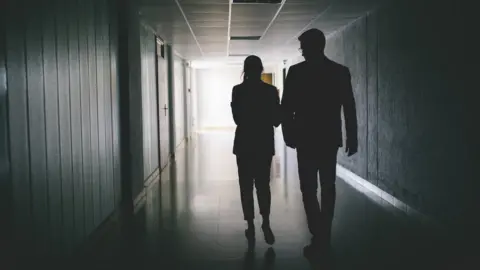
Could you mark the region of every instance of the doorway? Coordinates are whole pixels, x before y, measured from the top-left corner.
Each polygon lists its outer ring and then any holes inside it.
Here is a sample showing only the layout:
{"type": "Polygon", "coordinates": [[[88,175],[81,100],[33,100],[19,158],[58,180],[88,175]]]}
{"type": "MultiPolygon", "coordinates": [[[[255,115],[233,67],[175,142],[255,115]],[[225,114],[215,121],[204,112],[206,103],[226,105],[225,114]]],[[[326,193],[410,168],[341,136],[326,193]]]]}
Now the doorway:
{"type": "Polygon", "coordinates": [[[167,71],[168,73],[166,54],[166,45],[158,36],[156,39],[156,62],[157,84],[158,119],[159,149],[159,160],[160,171],[168,165],[170,154],[170,139],[169,116],[169,101],[168,80],[167,71]]]}
{"type": "Polygon", "coordinates": [[[273,74],[271,73],[262,73],[261,77],[262,81],[271,85],[273,85],[273,74]]]}

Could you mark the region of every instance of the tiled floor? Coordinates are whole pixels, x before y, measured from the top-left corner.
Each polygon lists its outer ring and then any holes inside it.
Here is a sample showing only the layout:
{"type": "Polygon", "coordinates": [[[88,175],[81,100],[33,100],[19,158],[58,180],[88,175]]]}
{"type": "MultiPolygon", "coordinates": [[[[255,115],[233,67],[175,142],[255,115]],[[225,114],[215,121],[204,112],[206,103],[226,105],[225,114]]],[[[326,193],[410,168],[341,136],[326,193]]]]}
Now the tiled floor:
{"type": "MultiPolygon", "coordinates": [[[[117,255],[130,262],[135,269],[258,269],[437,269],[452,262],[459,263],[445,238],[438,237],[430,228],[422,228],[419,223],[380,199],[373,200],[338,178],[337,202],[332,239],[333,257],[310,261],[303,257],[302,250],[310,238],[306,225],[296,170],[296,159],[292,152],[286,153],[279,142],[272,170],[272,211],[271,222],[277,241],[271,248],[264,243],[260,225],[261,219],[257,218],[257,243],[254,250],[248,251],[244,234],[245,224],[242,218],[235,159],[231,152],[233,133],[217,131],[201,133],[178,154],[176,163],[162,173],[161,180],[148,189],[146,203],[135,216],[134,244],[127,253],[117,254],[110,248],[112,258],[117,255]]],[[[452,266],[445,269],[460,269],[452,266]]]]}

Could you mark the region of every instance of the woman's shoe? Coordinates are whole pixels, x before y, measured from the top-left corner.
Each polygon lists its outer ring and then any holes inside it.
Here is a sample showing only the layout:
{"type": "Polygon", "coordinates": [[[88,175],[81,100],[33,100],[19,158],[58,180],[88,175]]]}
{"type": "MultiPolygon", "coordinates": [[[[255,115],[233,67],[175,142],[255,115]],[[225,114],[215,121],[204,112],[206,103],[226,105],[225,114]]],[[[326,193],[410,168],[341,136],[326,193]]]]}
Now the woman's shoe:
{"type": "Polygon", "coordinates": [[[275,238],[273,232],[270,227],[271,226],[266,225],[262,225],[262,228],[264,235],[265,242],[270,245],[273,245],[275,241],[275,238]]]}
{"type": "Polygon", "coordinates": [[[248,241],[252,241],[255,240],[255,231],[254,227],[250,227],[245,230],[245,235],[248,241]]]}

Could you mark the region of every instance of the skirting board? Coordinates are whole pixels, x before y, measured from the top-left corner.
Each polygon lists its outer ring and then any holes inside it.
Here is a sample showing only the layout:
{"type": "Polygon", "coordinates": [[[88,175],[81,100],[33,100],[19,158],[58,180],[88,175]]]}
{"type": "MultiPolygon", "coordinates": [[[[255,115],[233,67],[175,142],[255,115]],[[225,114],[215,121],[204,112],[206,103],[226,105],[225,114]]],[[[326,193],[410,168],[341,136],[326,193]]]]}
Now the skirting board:
{"type": "Polygon", "coordinates": [[[144,186],[143,188],[136,198],[135,198],[133,203],[134,207],[134,213],[137,213],[140,208],[144,205],[146,198],[146,192],[147,188],[158,181],[160,177],[160,169],[156,168],[152,174],[144,181],[144,186]]]}
{"type": "Polygon", "coordinates": [[[337,176],[356,189],[374,200],[380,198],[394,206],[396,208],[404,212],[408,215],[416,218],[426,225],[432,226],[442,230],[442,226],[437,221],[413,208],[392,195],[384,191],[378,187],[347,169],[339,164],[337,164],[337,176]],[[375,195],[378,198],[374,198],[375,195]]]}

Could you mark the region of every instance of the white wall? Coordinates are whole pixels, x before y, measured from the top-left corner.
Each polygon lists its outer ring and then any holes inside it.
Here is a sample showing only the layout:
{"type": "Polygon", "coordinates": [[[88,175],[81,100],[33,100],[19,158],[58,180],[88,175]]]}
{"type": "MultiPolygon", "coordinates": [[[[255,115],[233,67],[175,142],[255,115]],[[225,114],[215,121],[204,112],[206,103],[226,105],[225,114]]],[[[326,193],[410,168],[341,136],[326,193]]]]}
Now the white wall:
{"type": "MultiPolygon", "coordinates": [[[[195,93],[194,102],[193,106],[195,110],[194,114],[196,129],[235,128],[235,124],[232,117],[230,105],[231,99],[231,94],[233,86],[242,82],[242,65],[231,66],[225,65],[218,66],[195,68],[193,74],[192,83],[193,81],[192,89],[195,93]]],[[[274,73],[274,84],[281,90],[283,87],[281,64],[277,65],[271,65],[265,66],[264,73],[274,73]]]]}
{"type": "Polygon", "coordinates": [[[241,83],[242,79],[241,77],[242,69],[239,65],[232,67],[219,67],[203,69],[197,69],[195,78],[197,99],[197,124],[198,129],[219,128],[234,128],[235,124],[232,117],[230,105],[232,89],[234,85],[241,83]]]}

